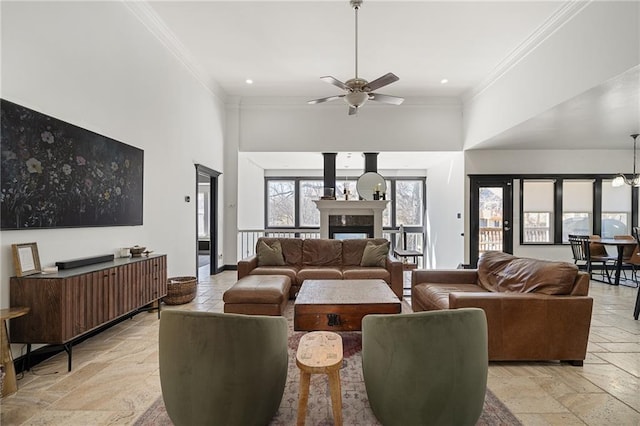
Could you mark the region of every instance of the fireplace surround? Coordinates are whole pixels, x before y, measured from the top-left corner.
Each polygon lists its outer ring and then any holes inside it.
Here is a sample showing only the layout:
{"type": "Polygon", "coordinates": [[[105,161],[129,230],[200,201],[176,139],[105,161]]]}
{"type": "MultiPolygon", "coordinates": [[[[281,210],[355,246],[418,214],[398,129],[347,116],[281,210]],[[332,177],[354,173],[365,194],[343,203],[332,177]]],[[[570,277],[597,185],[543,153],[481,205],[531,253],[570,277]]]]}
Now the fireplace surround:
{"type": "Polygon", "coordinates": [[[358,201],[330,200],[313,200],[320,211],[320,238],[332,238],[331,231],[343,233],[365,233],[372,238],[382,238],[382,213],[386,207],[390,200],[358,201]],[[355,216],[367,216],[373,219],[363,219],[355,218],[355,216]],[[335,224],[332,228],[330,217],[338,217],[333,220],[335,224]],[[336,228],[342,228],[342,231],[336,231],[336,228]]]}

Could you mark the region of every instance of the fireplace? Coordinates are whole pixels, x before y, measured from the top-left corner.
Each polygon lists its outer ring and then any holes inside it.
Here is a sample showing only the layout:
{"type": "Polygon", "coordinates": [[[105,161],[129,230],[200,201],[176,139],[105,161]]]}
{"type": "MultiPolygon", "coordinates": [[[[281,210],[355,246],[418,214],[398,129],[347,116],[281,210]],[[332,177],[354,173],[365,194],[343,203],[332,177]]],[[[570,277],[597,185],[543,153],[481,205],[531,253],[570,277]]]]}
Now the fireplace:
{"type": "Polygon", "coordinates": [[[329,238],[334,239],[369,238],[373,238],[374,234],[374,219],[373,215],[329,215],[329,238]]]}
{"type": "Polygon", "coordinates": [[[356,234],[358,238],[365,237],[382,238],[382,213],[390,200],[360,201],[328,200],[313,200],[320,211],[320,238],[343,238],[348,237],[354,238],[356,234]]]}

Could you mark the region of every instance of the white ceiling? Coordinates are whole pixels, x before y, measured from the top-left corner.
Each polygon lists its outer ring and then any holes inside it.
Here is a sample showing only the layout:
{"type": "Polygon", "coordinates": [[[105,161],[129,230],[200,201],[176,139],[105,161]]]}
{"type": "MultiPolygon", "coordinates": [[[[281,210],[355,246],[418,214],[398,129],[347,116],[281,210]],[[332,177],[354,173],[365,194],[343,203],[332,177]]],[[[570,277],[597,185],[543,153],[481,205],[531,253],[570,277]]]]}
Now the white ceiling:
{"type": "MultiPolygon", "coordinates": [[[[354,12],[347,0],[297,1],[152,1],[147,3],[178,43],[181,51],[210,85],[219,87],[229,96],[304,96],[310,99],[341,94],[341,90],[320,80],[319,76],[330,75],[344,82],[354,76],[354,12]],[[245,79],[253,79],[253,85],[246,84],[245,79]]],[[[489,79],[502,71],[514,53],[526,46],[532,35],[546,24],[568,2],[560,1],[397,1],[365,0],[359,14],[359,76],[370,81],[388,72],[394,72],[401,80],[376,92],[404,97],[449,96],[463,99],[489,79]],[[440,84],[445,77],[449,83],[440,84]]],[[[640,131],[640,67],[628,73],[593,89],[568,102],[478,145],[474,149],[589,149],[630,149],[628,134],[640,131]]],[[[283,168],[316,162],[313,154],[256,153],[252,160],[264,168],[283,168]]],[[[421,170],[435,154],[397,153],[393,160],[382,153],[377,167],[391,169],[393,164],[421,170]]]]}

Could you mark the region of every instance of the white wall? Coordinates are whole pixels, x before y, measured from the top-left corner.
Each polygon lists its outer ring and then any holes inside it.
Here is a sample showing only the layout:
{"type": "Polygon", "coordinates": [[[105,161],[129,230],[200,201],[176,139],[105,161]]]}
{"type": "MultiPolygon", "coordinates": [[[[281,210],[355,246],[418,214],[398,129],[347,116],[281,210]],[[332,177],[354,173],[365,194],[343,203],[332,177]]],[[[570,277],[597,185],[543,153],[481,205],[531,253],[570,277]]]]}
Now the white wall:
{"type": "Polygon", "coordinates": [[[224,226],[219,227],[223,238],[222,255],[221,263],[224,265],[235,265],[237,261],[238,229],[239,190],[238,185],[239,172],[238,161],[239,119],[239,111],[237,99],[231,99],[227,105],[226,124],[226,137],[224,146],[225,172],[224,187],[225,195],[221,203],[222,209],[220,213],[223,215],[224,226]]]}
{"type": "Polygon", "coordinates": [[[9,277],[14,274],[10,245],[19,242],[37,242],[43,265],[51,265],[56,261],[115,252],[116,248],[140,244],[156,252],[168,254],[168,275],[195,275],[196,269],[196,174],[194,164],[199,163],[219,171],[223,170],[222,157],[224,108],[211,93],[190,74],[147,29],[123,2],[2,2],[2,93],[3,98],[144,150],[144,225],[131,227],[85,228],[7,231],[1,232],[0,308],[9,306],[9,277]],[[194,201],[187,203],[183,199],[187,195],[194,201]]]}
{"type": "Polygon", "coordinates": [[[264,204],[265,200],[264,193],[265,183],[264,179],[266,171],[252,161],[246,153],[239,153],[238,158],[238,228],[246,230],[249,229],[263,229],[265,225],[264,221],[265,213],[264,204]]]}
{"type": "Polygon", "coordinates": [[[460,235],[464,232],[464,220],[466,216],[464,207],[464,156],[462,152],[452,154],[450,159],[428,169],[427,174],[427,209],[425,219],[427,241],[425,243],[424,259],[426,268],[454,268],[460,263],[464,263],[464,236],[460,235]],[[461,218],[456,217],[460,214],[461,218]]]}
{"type": "MultiPolygon", "coordinates": [[[[640,2],[623,2],[595,1],[587,4],[584,9],[543,41],[491,85],[464,105],[465,148],[471,148],[477,144],[586,91],[628,70],[640,62],[640,38],[638,33],[640,2]]],[[[583,7],[577,1],[572,7],[583,7]]]]}
{"type": "Polygon", "coordinates": [[[265,151],[266,146],[270,151],[315,152],[332,152],[361,151],[364,145],[368,151],[452,151],[462,149],[462,122],[461,105],[458,99],[446,98],[425,99],[421,102],[406,102],[398,106],[381,105],[374,102],[368,103],[357,116],[347,116],[347,106],[342,102],[311,105],[306,104],[306,99],[294,98],[267,99],[265,98],[243,99],[240,115],[240,151],[265,151]]]}

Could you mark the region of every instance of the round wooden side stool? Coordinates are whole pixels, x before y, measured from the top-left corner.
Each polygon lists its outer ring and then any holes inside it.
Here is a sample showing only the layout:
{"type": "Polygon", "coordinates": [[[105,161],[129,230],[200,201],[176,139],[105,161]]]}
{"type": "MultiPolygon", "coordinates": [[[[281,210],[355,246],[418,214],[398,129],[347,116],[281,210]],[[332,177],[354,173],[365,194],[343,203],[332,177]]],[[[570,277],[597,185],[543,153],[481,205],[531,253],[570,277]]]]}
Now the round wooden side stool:
{"type": "Polygon", "coordinates": [[[311,374],[327,374],[332,404],[334,422],[335,426],[342,426],[342,410],[341,389],[339,371],[342,365],[343,355],[342,337],[336,333],[323,331],[314,331],[306,334],[301,338],[296,355],[296,363],[300,371],[300,389],[297,416],[297,425],[304,425],[305,422],[311,374]]]}

